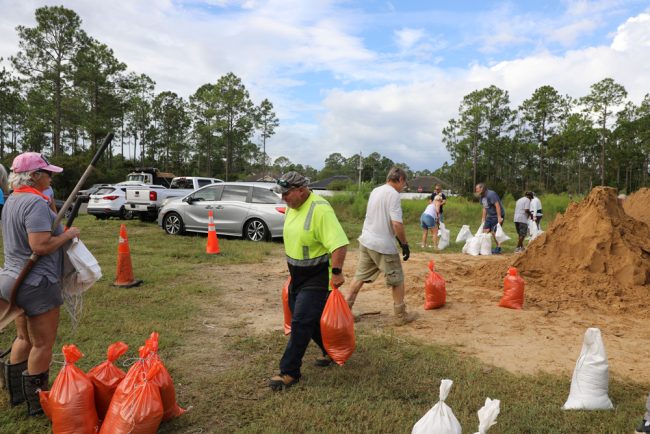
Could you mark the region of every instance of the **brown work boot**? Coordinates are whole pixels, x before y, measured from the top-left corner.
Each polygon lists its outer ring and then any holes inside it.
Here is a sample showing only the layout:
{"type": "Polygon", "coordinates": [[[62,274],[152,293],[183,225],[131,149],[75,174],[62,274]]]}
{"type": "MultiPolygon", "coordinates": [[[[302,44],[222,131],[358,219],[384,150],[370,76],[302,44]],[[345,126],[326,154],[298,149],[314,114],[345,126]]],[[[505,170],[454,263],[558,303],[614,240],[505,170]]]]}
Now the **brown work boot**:
{"type": "Polygon", "coordinates": [[[293,385],[299,382],[299,378],[295,378],[287,374],[280,374],[272,377],[269,381],[269,387],[274,391],[279,391],[285,389],[287,389],[293,385]]]}
{"type": "Polygon", "coordinates": [[[402,326],[409,323],[413,322],[417,318],[417,314],[412,312],[411,313],[407,312],[405,302],[398,305],[394,305],[395,321],[395,326],[402,326]]]}

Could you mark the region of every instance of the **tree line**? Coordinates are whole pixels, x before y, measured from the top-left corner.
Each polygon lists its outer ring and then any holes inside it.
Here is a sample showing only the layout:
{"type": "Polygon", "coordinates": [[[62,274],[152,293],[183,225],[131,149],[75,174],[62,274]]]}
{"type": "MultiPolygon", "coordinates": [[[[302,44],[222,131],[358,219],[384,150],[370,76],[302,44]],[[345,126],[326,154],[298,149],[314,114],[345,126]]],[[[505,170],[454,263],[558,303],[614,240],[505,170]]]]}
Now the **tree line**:
{"type": "Polygon", "coordinates": [[[35,10],[36,27],[16,26],[19,42],[18,52],[9,59],[12,69],[3,68],[0,72],[0,158],[4,161],[23,151],[47,152],[56,161],[76,162],[84,159],[72,157],[93,153],[108,131],[116,131],[116,138],[103,163],[105,171],[126,172],[132,166],[155,166],[174,173],[214,176],[232,180],[249,173],[263,171],[269,163],[265,145],[280,123],[268,98],[254,105],[242,80],[231,72],[221,77],[216,82],[203,84],[187,100],[171,91],[155,92],[155,81],[148,76],[127,70],[127,65],[117,59],[112,49],[83,31],[81,18],[73,11],[61,6],[46,6],[35,10]]]}
{"type": "Polygon", "coordinates": [[[606,78],[590,86],[590,94],[577,98],[561,94],[550,85],[541,86],[517,108],[511,108],[508,92],[494,85],[474,91],[465,96],[460,104],[457,117],[450,119],[443,131],[443,141],[451,157],[451,164],[446,163],[434,174],[449,181],[460,192],[471,192],[476,183],[484,181],[493,189],[501,193],[510,192],[517,193],[525,191],[585,193],[595,185],[610,185],[622,191],[630,192],[647,185],[650,166],[650,95],[646,94],[639,106],[627,100],[627,90],[611,78],[606,78]]]}

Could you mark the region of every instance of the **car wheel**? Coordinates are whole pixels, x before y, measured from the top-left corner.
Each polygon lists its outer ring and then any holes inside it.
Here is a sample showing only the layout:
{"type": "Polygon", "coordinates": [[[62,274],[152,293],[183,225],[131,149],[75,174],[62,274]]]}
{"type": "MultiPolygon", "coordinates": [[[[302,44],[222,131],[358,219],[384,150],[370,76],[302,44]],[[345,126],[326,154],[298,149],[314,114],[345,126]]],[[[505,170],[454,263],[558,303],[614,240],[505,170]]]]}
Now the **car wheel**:
{"type": "Polygon", "coordinates": [[[262,220],[256,219],[252,219],[245,224],[244,231],[244,238],[251,241],[266,241],[269,236],[269,232],[265,224],[262,220]]]}
{"type": "Polygon", "coordinates": [[[184,224],[180,215],[174,212],[170,212],[164,216],[163,221],[163,227],[166,233],[170,235],[182,235],[185,231],[184,224]]]}
{"type": "Polygon", "coordinates": [[[123,205],[120,209],[119,218],[123,220],[131,220],[133,217],[133,211],[129,210],[127,210],[123,205]]]}

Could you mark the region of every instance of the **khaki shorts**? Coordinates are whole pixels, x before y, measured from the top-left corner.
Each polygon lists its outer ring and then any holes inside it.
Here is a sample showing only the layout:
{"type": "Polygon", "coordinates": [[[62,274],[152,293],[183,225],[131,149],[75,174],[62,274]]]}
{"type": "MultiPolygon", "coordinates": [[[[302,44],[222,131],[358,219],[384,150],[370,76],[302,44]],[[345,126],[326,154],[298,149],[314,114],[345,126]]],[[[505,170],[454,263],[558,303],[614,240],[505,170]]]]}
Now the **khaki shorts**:
{"type": "Polygon", "coordinates": [[[373,282],[379,276],[380,272],[384,272],[386,284],[391,287],[400,285],[404,282],[404,277],[399,254],[384,254],[371,250],[360,244],[359,251],[359,259],[357,269],[355,276],[355,280],[367,283],[373,282]]]}

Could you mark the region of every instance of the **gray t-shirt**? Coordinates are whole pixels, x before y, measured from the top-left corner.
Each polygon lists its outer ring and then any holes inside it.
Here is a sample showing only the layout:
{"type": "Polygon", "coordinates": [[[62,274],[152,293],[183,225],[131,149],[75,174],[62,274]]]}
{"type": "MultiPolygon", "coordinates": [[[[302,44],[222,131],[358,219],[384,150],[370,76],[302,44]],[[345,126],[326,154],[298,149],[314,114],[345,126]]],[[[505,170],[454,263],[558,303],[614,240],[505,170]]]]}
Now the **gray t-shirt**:
{"type": "Polygon", "coordinates": [[[497,217],[497,213],[495,204],[498,202],[500,206],[501,210],[501,217],[504,218],[505,216],[505,211],[502,204],[500,199],[497,193],[491,190],[487,190],[486,194],[481,199],[481,201],[483,208],[487,209],[487,213],[486,217],[488,218],[493,217],[497,217]]]}
{"type": "Polygon", "coordinates": [[[514,220],[515,223],[527,223],[529,219],[529,214],[526,213],[526,210],[530,210],[530,199],[525,196],[519,199],[518,199],[515,205],[514,220]]]}
{"type": "MultiPolygon", "coordinates": [[[[2,231],[5,262],[0,274],[9,276],[16,279],[32,254],[28,239],[28,233],[45,232],[50,232],[56,216],[52,211],[46,201],[38,195],[27,193],[22,194],[11,194],[2,210],[2,231]]],[[[24,282],[29,285],[38,286],[44,276],[49,282],[56,283],[60,281],[63,268],[62,249],[58,249],[50,254],[39,257],[24,282]]],[[[56,236],[64,231],[60,224],[55,233],[56,236]]]]}

